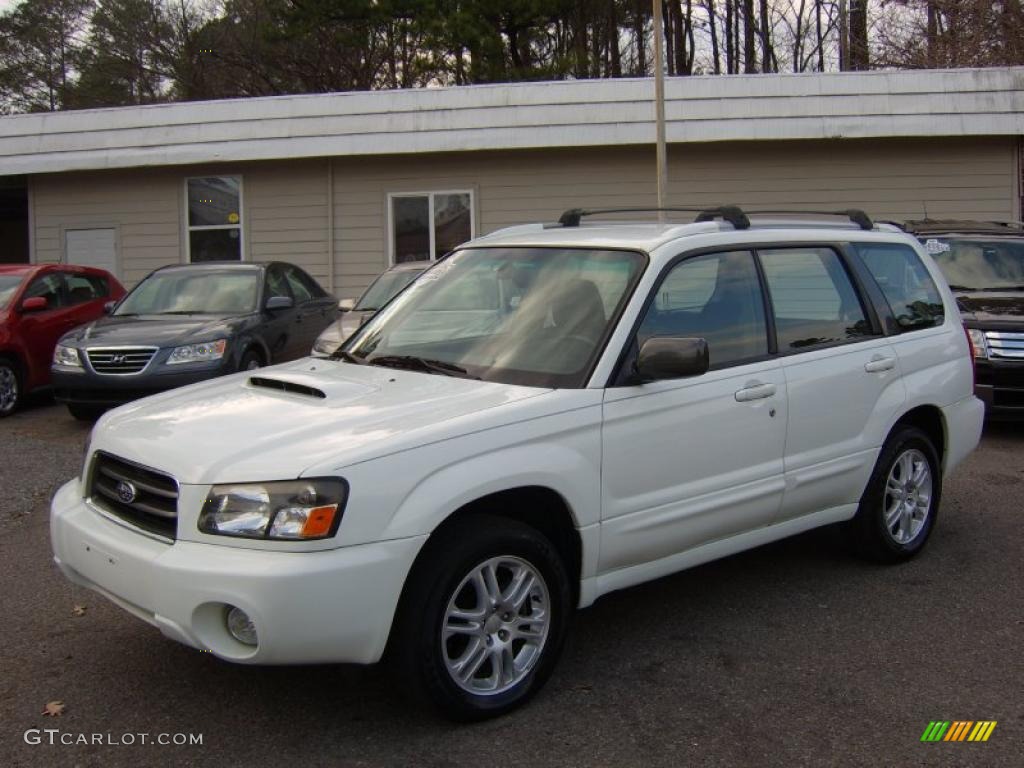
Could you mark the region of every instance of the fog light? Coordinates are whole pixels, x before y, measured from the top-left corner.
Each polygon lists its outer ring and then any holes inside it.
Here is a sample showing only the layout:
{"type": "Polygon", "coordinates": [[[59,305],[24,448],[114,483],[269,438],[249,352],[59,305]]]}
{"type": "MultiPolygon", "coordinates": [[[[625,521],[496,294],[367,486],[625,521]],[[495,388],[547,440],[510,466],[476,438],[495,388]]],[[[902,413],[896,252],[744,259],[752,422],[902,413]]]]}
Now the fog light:
{"type": "Polygon", "coordinates": [[[227,627],[231,635],[237,640],[246,645],[257,646],[257,633],[254,623],[247,613],[238,607],[230,607],[227,613],[226,620],[227,627]]]}

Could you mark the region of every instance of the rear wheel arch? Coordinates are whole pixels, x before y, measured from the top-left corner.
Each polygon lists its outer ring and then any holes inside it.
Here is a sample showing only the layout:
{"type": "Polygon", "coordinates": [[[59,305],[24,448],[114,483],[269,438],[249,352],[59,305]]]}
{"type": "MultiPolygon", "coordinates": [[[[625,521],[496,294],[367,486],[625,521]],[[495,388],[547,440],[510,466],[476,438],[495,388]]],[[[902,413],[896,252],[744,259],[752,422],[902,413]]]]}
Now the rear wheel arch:
{"type": "Polygon", "coordinates": [[[947,442],[946,425],[941,409],[934,405],[922,405],[909,410],[899,417],[890,431],[889,436],[902,426],[911,426],[919,429],[926,434],[931,442],[938,457],[940,467],[944,468],[947,449],[947,442]]]}

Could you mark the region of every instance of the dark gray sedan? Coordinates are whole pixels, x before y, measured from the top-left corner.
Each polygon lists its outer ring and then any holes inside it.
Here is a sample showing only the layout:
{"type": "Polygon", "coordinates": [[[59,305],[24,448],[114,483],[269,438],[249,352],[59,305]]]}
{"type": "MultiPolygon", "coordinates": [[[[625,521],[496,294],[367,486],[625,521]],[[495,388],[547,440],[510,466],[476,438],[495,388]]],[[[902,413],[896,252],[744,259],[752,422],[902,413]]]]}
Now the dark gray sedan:
{"type": "Polygon", "coordinates": [[[112,309],[109,315],[62,336],[56,348],[51,372],[55,398],[65,403],[75,418],[94,419],[105,409],[144,396],[229,373],[305,357],[318,334],[337,317],[337,303],[310,275],[294,265],[276,262],[268,263],[213,262],[166,267],[151,273],[112,309]]]}

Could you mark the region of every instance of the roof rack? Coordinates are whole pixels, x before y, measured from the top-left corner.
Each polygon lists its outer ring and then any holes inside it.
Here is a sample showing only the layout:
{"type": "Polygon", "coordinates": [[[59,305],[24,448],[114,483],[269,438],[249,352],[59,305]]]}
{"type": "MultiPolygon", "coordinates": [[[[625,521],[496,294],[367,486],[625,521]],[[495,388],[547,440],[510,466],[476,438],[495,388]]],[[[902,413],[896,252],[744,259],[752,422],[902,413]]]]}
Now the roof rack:
{"type": "Polygon", "coordinates": [[[858,225],[861,229],[871,231],[875,226],[870,217],[862,210],[853,208],[834,211],[806,210],[757,210],[746,212],[737,205],[725,205],[711,208],[645,207],[636,207],[597,209],[570,209],[564,212],[558,222],[565,227],[578,227],[583,217],[599,214],[649,212],[676,212],[697,213],[696,222],[705,222],[720,218],[730,223],[738,230],[748,229],[750,225],[749,215],[801,215],[805,214],[843,217],[858,225]]]}
{"type": "Polygon", "coordinates": [[[749,219],[738,206],[727,205],[713,208],[667,207],[663,208],[653,207],[633,207],[598,209],[582,209],[578,208],[566,210],[559,219],[559,224],[565,227],[579,227],[582,217],[600,214],[619,213],[660,212],[674,212],[695,213],[699,214],[696,221],[704,222],[719,218],[729,222],[737,229],[747,229],[750,225],[749,219]]]}
{"type": "Polygon", "coordinates": [[[845,218],[858,225],[861,229],[869,231],[874,228],[874,224],[870,217],[861,209],[852,208],[828,211],[818,210],[802,210],[780,209],[748,211],[751,215],[800,215],[804,214],[826,216],[833,216],[845,218]]]}

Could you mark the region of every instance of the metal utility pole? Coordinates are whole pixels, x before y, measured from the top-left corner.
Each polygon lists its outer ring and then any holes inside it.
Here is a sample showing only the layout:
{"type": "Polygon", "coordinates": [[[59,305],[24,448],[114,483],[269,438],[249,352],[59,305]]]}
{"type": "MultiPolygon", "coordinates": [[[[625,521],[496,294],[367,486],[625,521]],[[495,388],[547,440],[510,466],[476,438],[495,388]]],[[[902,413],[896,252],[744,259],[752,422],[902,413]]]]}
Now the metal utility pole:
{"type": "MultiPolygon", "coordinates": [[[[667,183],[667,161],[665,125],[664,82],[662,43],[663,32],[661,0],[652,0],[653,39],[655,76],[656,130],[657,199],[657,208],[662,209],[666,207],[667,183]]],[[[664,221],[666,213],[662,210],[658,211],[659,221],[664,221]]]]}

